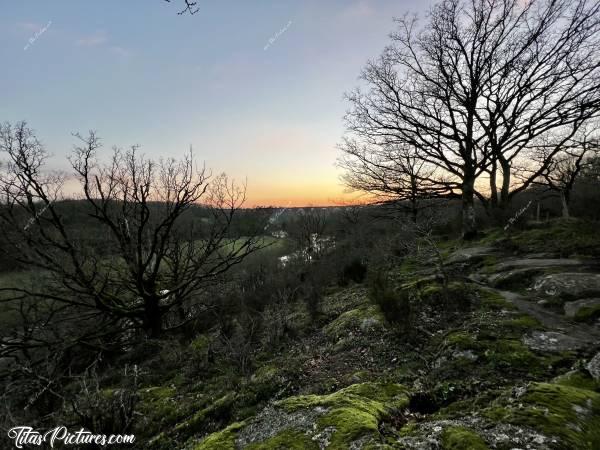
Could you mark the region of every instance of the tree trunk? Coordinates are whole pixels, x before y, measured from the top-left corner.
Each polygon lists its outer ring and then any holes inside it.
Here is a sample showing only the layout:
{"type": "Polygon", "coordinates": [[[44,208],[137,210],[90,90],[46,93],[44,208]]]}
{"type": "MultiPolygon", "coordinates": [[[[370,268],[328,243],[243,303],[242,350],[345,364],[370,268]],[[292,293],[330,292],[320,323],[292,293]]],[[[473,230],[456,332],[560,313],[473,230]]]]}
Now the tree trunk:
{"type": "Polygon", "coordinates": [[[411,206],[411,211],[412,221],[415,225],[417,223],[418,213],[418,208],[416,204],[416,202],[413,202],[411,206]]]}
{"type": "Polygon", "coordinates": [[[462,235],[463,239],[467,240],[475,238],[477,234],[477,229],[475,217],[474,196],[474,189],[475,177],[469,177],[464,179],[462,187],[462,235]]]}
{"type": "Polygon", "coordinates": [[[499,160],[502,171],[502,183],[499,203],[501,208],[505,208],[509,205],[510,183],[511,174],[510,171],[510,162],[503,157],[500,157],[499,160]]]}
{"type": "Polygon", "coordinates": [[[162,317],[158,298],[152,297],[153,298],[146,299],[144,311],[144,328],[149,338],[155,339],[159,337],[162,333],[162,317]]]}
{"type": "Polygon", "coordinates": [[[569,194],[565,191],[561,191],[560,193],[562,208],[562,217],[564,218],[568,218],[570,217],[569,208],[569,194]]]}
{"type": "Polygon", "coordinates": [[[411,178],[411,206],[412,220],[415,225],[417,223],[418,209],[418,182],[415,176],[411,175],[410,180],[411,178]]]}
{"type": "Polygon", "coordinates": [[[492,209],[496,208],[498,204],[498,200],[497,177],[497,163],[494,159],[490,173],[490,205],[492,209]]]}

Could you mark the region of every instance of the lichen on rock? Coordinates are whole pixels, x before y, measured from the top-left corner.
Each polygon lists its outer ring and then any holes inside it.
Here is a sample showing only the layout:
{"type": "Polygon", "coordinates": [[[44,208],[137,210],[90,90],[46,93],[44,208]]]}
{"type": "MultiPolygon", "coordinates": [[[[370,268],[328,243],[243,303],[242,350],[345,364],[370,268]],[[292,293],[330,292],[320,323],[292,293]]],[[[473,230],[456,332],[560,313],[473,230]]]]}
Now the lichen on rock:
{"type": "Polygon", "coordinates": [[[568,448],[586,450],[592,450],[600,448],[600,394],[589,390],[556,383],[531,383],[525,390],[516,397],[509,396],[500,399],[483,413],[486,417],[497,422],[508,423],[530,427],[541,432],[545,435],[554,438],[562,444],[559,448],[568,448]]]}
{"type": "Polygon", "coordinates": [[[194,450],[204,450],[222,448],[214,445],[225,445],[234,446],[225,448],[269,449],[274,448],[317,448],[340,449],[352,448],[353,442],[361,442],[360,448],[367,444],[381,442],[379,427],[381,421],[392,413],[408,405],[407,389],[400,385],[367,382],[350,386],[328,395],[308,395],[292,397],[275,403],[266,408],[254,418],[234,427],[229,427],[204,439],[194,450]]]}

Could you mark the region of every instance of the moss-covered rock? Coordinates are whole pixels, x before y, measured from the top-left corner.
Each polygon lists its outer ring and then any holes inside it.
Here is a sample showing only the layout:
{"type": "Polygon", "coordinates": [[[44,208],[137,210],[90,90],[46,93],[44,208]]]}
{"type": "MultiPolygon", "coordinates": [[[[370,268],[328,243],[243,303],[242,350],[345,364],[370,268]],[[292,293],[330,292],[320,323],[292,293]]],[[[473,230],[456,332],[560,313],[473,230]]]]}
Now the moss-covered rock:
{"type": "Polygon", "coordinates": [[[407,389],[400,385],[367,382],[353,385],[328,395],[308,395],[292,397],[278,402],[266,408],[254,418],[241,423],[237,423],[209,436],[200,442],[193,450],[199,450],[239,448],[258,449],[315,449],[327,447],[329,449],[346,449],[358,441],[363,445],[382,443],[379,427],[383,419],[395,411],[408,406],[407,389]]]}
{"type": "Polygon", "coordinates": [[[517,309],[516,307],[505,299],[497,292],[493,290],[487,289],[479,289],[477,293],[482,309],[494,311],[511,310],[517,309]]]}
{"type": "Polygon", "coordinates": [[[484,415],[493,421],[527,426],[560,440],[561,446],[557,448],[591,450],[600,448],[600,394],[589,390],[563,384],[547,383],[533,383],[527,387],[526,391],[515,399],[511,397],[501,399],[493,406],[484,411],[484,415]]]}
{"type": "Polygon", "coordinates": [[[378,437],[378,427],[381,420],[388,415],[391,411],[405,407],[408,403],[407,390],[403,386],[394,384],[363,383],[350,386],[332,394],[323,396],[310,395],[291,398],[280,402],[280,406],[289,411],[293,411],[303,408],[327,408],[328,412],[318,419],[318,429],[321,430],[329,428],[333,431],[331,435],[331,448],[347,448],[350,443],[364,436],[378,437]]]}
{"type": "Polygon", "coordinates": [[[488,447],[480,436],[474,432],[464,427],[447,427],[442,434],[442,445],[444,450],[488,450],[488,447]]]}
{"type": "Polygon", "coordinates": [[[305,433],[293,430],[286,430],[261,443],[251,444],[246,447],[247,450],[319,450],[319,446],[318,443],[305,433]]]}
{"type": "Polygon", "coordinates": [[[526,331],[543,329],[542,324],[536,319],[528,315],[521,315],[503,322],[502,325],[509,328],[513,331],[519,333],[528,332],[526,331]]]}
{"type": "Polygon", "coordinates": [[[554,382],[558,384],[568,386],[599,392],[600,390],[600,381],[594,380],[588,371],[582,370],[572,370],[568,372],[555,378],[554,382]]]}
{"type": "Polygon", "coordinates": [[[192,417],[176,425],[174,430],[176,432],[188,434],[202,431],[204,424],[209,420],[227,420],[230,416],[232,407],[237,397],[236,393],[229,393],[217,399],[204,408],[195,413],[192,417]]]}
{"type": "Polygon", "coordinates": [[[573,219],[558,219],[546,223],[542,226],[512,234],[509,238],[511,246],[521,253],[533,253],[541,251],[554,253],[562,257],[573,255],[597,255],[600,250],[600,236],[597,232],[597,225],[595,222],[573,219]]]}
{"type": "Polygon", "coordinates": [[[448,344],[461,351],[472,351],[489,367],[495,369],[504,369],[509,368],[514,371],[520,372],[525,371],[540,370],[544,368],[544,360],[533,353],[518,339],[504,339],[488,335],[472,335],[465,331],[458,331],[448,335],[446,339],[448,344]]]}
{"type": "Polygon", "coordinates": [[[140,424],[140,431],[137,433],[147,436],[151,436],[159,432],[165,424],[170,424],[175,422],[186,415],[187,409],[179,403],[176,397],[176,390],[172,387],[160,387],[143,388],[138,391],[139,396],[138,411],[143,414],[143,419],[140,424]]]}
{"type": "Polygon", "coordinates": [[[466,331],[456,331],[449,334],[446,338],[447,344],[455,346],[459,349],[464,350],[468,350],[473,349],[477,347],[477,339],[466,331]]]}
{"type": "Polygon", "coordinates": [[[233,423],[223,430],[212,434],[207,437],[194,447],[194,450],[236,450],[236,445],[235,441],[237,431],[244,426],[244,423],[233,423]]]}
{"type": "Polygon", "coordinates": [[[279,375],[280,369],[272,365],[265,365],[257,369],[251,377],[251,382],[259,384],[263,383],[267,383],[275,379],[279,375]]]}
{"type": "Polygon", "coordinates": [[[382,330],[385,326],[385,319],[378,306],[374,305],[367,305],[346,312],[342,314],[336,319],[327,325],[324,329],[325,334],[335,340],[345,336],[350,332],[367,332],[371,330],[382,330]]]}
{"type": "Polygon", "coordinates": [[[597,305],[584,306],[577,310],[573,317],[576,321],[581,322],[593,322],[600,318],[600,304],[595,304],[597,305]]]}

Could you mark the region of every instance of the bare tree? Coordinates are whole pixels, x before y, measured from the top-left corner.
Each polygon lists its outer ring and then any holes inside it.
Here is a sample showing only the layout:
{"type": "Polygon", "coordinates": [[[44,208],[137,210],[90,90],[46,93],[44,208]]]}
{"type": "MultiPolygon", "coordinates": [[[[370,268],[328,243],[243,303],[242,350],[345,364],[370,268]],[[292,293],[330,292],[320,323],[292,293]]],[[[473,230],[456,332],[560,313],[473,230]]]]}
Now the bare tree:
{"type": "MultiPolygon", "coordinates": [[[[450,187],[462,193],[463,235],[468,238],[477,232],[474,210],[475,195],[485,201],[487,196],[475,190],[475,179],[486,174],[491,177],[492,198],[499,198],[495,188],[498,165],[503,171],[501,194],[506,200],[532,183],[531,179],[511,190],[510,170],[512,161],[530,144],[552,130],[563,129],[571,136],[588,120],[599,112],[600,94],[597,89],[600,61],[598,39],[600,28],[600,3],[586,0],[533,0],[525,2],[518,0],[443,0],[431,9],[428,26],[419,29],[417,19],[409,17],[398,19],[398,31],[391,35],[392,43],[377,60],[370,62],[361,74],[368,87],[367,93],[358,89],[348,96],[352,106],[346,117],[348,131],[370,145],[383,146],[406,143],[413,146],[422,160],[446,172],[450,187]]],[[[538,176],[549,162],[545,161],[536,171],[538,176]]]]}
{"type": "Polygon", "coordinates": [[[455,195],[450,184],[438,176],[439,169],[421,158],[410,145],[369,146],[360,144],[356,141],[346,139],[340,147],[344,154],[338,161],[338,166],[345,170],[342,180],[350,189],[370,194],[376,203],[385,204],[391,204],[395,207],[409,212],[415,223],[420,210],[432,205],[431,199],[442,198],[448,198],[455,195]]]}
{"type": "Polygon", "coordinates": [[[324,234],[327,227],[327,219],[325,210],[318,208],[309,208],[311,209],[302,210],[300,221],[300,235],[303,241],[306,245],[305,249],[310,258],[320,258],[327,249],[327,242],[324,234]]]}
{"type": "Polygon", "coordinates": [[[560,150],[554,154],[552,158],[548,158],[548,153],[554,152],[554,145],[544,145],[536,147],[532,159],[534,161],[551,161],[546,165],[545,169],[539,176],[535,183],[544,185],[550,190],[556,192],[560,196],[562,212],[562,216],[566,218],[570,217],[569,207],[572,191],[576,181],[593,162],[600,153],[599,141],[588,133],[583,133],[580,139],[574,139],[568,142],[564,143],[560,150]]]}
{"type": "MultiPolygon", "coordinates": [[[[184,8],[177,14],[181,15],[189,13],[191,15],[193,15],[199,11],[199,7],[197,7],[197,1],[185,0],[183,0],[184,8]]],[[[163,0],[170,3],[171,3],[171,0],[163,0]]]]}
{"type": "Polygon", "coordinates": [[[78,136],[80,142],[70,159],[91,229],[83,231],[69,222],[69,212],[61,203],[64,177],[43,172],[47,152],[24,122],[13,127],[9,124],[0,126],[0,150],[9,158],[0,178],[3,201],[0,210],[0,221],[3,234],[15,248],[16,261],[39,274],[41,282],[34,286],[14,285],[0,289],[1,302],[43,305],[37,311],[72,325],[70,340],[55,330],[69,328],[64,326],[49,331],[49,318],[37,320],[25,336],[21,333],[3,337],[3,353],[20,350],[32,344],[99,345],[105,335],[127,327],[142,330],[150,337],[158,337],[166,330],[163,318],[170,310],[181,309],[180,324],[190,320],[201,308],[183,308],[193,302],[201,302],[204,289],[261,245],[257,235],[237,239],[228,233],[245,199],[245,187],[238,187],[224,175],[212,177],[205,168],[197,169],[191,151],[181,160],[167,159],[156,162],[140,155],[137,146],[125,151],[114,149],[111,161],[105,165],[97,159],[100,139],[92,132],[86,137],[78,136]],[[196,215],[189,229],[179,226],[183,218],[196,215]],[[99,253],[92,243],[100,240],[103,252],[99,253]]]}
{"type": "Polygon", "coordinates": [[[290,235],[297,243],[302,257],[309,261],[313,259],[318,259],[327,248],[328,241],[323,235],[327,226],[326,212],[321,208],[310,207],[298,210],[298,215],[290,230],[290,235]]]}
{"type": "Polygon", "coordinates": [[[485,131],[490,151],[490,202],[492,206],[506,206],[513,197],[527,188],[552,165],[553,158],[600,110],[600,97],[597,87],[600,80],[600,3],[586,0],[540,0],[525,2],[514,0],[484,2],[472,11],[481,16],[478,32],[481,40],[487,41],[482,56],[485,60],[485,82],[482,88],[482,100],[476,116],[479,126],[485,131]],[[544,157],[536,160],[536,166],[528,178],[513,183],[512,173],[516,162],[532,147],[549,135],[563,137],[552,141],[553,147],[547,146],[544,157]]]}

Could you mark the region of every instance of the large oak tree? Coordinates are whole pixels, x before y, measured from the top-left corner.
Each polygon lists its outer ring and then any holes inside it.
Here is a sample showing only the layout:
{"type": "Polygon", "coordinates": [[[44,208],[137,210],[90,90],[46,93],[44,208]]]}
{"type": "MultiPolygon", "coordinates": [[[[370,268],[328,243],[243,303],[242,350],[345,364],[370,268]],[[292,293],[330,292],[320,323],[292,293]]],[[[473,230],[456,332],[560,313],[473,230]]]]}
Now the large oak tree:
{"type": "Polygon", "coordinates": [[[517,186],[511,185],[511,167],[524,150],[548,133],[560,130],[567,140],[600,111],[599,73],[600,61],[600,3],[586,0],[443,0],[432,8],[425,26],[420,26],[416,18],[407,16],[398,20],[398,30],[390,36],[392,41],[379,58],[368,63],[361,75],[367,89],[357,89],[348,95],[351,107],[346,116],[348,134],[369,146],[387,147],[397,145],[412,145],[422,160],[446,172],[446,178],[462,196],[463,235],[467,238],[477,232],[473,201],[477,196],[488,203],[505,202],[532,183],[546,168],[561,146],[560,141],[527,181],[517,186]],[[490,195],[476,190],[475,183],[479,177],[489,177],[490,195]],[[498,166],[502,173],[501,189],[497,188],[498,166]]]}

